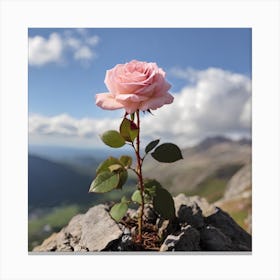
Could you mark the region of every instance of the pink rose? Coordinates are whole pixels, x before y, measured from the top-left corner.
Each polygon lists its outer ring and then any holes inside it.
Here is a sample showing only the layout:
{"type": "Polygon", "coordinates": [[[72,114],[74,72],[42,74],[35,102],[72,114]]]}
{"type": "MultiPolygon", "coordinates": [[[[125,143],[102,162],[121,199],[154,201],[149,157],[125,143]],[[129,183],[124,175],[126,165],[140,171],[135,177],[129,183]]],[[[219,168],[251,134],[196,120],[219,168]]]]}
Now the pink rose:
{"type": "Polygon", "coordinates": [[[102,93],[96,94],[96,105],[104,109],[113,110],[123,108],[130,114],[138,110],[146,111],[146,110],[150,109],[154,110],[161,107],[165,104],[169,104],[173,102],[173,96],[168,91],[171,86],[165,79],[165,72],[154,63],[150,63],[133,60],[131,62],[124,64],[118,64],[113,68],[106,71],[105,83],[110,93],[102,93]]]}

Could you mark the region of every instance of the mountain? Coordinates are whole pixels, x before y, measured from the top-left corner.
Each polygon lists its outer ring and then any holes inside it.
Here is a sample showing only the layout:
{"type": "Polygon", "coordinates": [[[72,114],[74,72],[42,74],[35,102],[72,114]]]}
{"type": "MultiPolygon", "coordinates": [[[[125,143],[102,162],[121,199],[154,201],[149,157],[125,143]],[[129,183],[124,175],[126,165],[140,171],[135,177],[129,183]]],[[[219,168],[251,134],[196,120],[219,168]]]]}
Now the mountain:
{"type": "Polygon", "coordinates": [[[87,192],[94,175],[90,176],[78,172],[73,168],[65,164],[59,163],[36,156],[32,155],[28,155],[28,199],[29,209],[36,208],[57,206],[63,204],[70,204],[72,203],[79,204],[91,203],[94,199],[92,195],[87,192]]]}
{"type": "MultiPolygon", "coordinates": [[[[251,231],[251,141],[247,139],[236,141],[219,136],[212,138],[207,138],[196,146],[182,150],[184,159],[171,164],[158,163],[149,154],[145,159],[143,172],[145,177],[156,179],[175,196],[182,192],[188,196],[196,195],[206,198],[209,203],[213,203],[229,213],[246,231],[251,231]]],[[[107,201],[118,201],[124,194],[128,199],[135,188],[126,187],[122,190],[117,190],[104,194],[98,194],[88,193],[89,186],[94,178],[97,165],[107,157],[108,152],[102,154],[103,160],[98,152],[96,157],[93,153],[80,153],[76,151],[60,151],[51,148],[52,152],[42,155],[42,151],[37,150],[37,155],[29,155],[28,170],[28,185],[29,223],[29,242],[30,248],[39,243],[50,233],[67,224],[71,216],[78,211],[82,211],[95,204],[107,201]],[[51,231],[45,232],[50,227],[51,231]]],[[[136,182],[130,176],[127,185],[135,186],[136,182]]]]}
{"type": "Polygon", "coordinates": [[[170,164],[159,163],[150,157],[147,157],[147,162],[145,162],[144,176],[156,179],[175,196],[179,193],[183,193],[187,195],[197,195],[206,198],[209,203],[213,203],[217,206],[228,212],[240,226],[250,233],[251,229],[252,190],[251,169],[251,157],[252,153],[251,140],[247,139],[243,139],[236,141],[222,137],[215,137],[206,139],[194,147],[182,150],[183,160],[170,164]]]}
{"type": "MultiPolygon", "coordinates": [[[[143,173],[145,177],[157,179],[166,188],[174,195],[180,193],[195,194],[202,189],[204,184],[217,183],[223,183],[223,187],[225,188],[227,181],[243,166],[251,161],[251,144],[249,140],[234,141],[223,137],[215,137],[206,139],[196,146],[182,150],[183,159],[171,164],[161,163],[157,162],[149,155],[145,161],[143,173]]],[[[204,196],[204,193],[198,194],[204,196]]]]}
{"type": "Polygon", "coordinates": [[[28,155],[28,204],[30,212],[37,212],[43,208],[60,207],[60,206],[73,204],[83,206],[94,204],[98,202],[116,200],[120,199],[121,196],[133,192],[131,186],[136,184],[134,177],[129,176],[126,186],[123,190],[116,190],[106,194],[88,193],[89,187],[92,181],[95,177],[95,170],[102,160],[98,160],[92,157],[82,155],[67,159],[63,157],[62,159],[52,160],[34,155],[28,155]]]}
{"type": "Polygon", "coordinates": [[[29,145],[29,153],[36,156],[54,161],[59,161],[66,162],[75,161],[81,159],[80,164],[82,161],[84,165],[85,158],[89,159],[99,161],[99,162],[110,156],[120,157],[119,156],[124,153],[129,153],[129,149],[124,149],[120,150],[112,148],[84,148],[66,147],[58,146],[36,145],[29,145]]]}
{"type": "Polygon", "coordinates": [[[235,173],[232,177],[227,184],[223,197],[219,200],[215,202],[215,205],[230,213],[235,220],[245,229],[251,234],[252,228],[251,224],[252,222],[252,168],[251,163],[248,163],[235,173]]]}

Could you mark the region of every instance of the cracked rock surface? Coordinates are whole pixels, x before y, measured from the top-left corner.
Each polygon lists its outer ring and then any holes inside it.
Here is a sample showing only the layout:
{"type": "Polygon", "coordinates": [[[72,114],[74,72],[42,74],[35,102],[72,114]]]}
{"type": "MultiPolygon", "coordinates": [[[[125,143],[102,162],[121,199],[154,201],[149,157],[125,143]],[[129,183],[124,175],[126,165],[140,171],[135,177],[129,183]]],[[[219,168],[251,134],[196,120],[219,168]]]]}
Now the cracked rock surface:
{"type": "MultiPolygon", "coordinates": [[[[220,208],[208,203],[206,199],[196,196],[188,197],[182,194],[180,194],[174,198],[174,202],[176,211],[176,216],[173,221],[163,220],[148,204],[145,210],[146,223],[149,223],[150,227],[155,228],[155,233],[161,241],[158,251],[162,252],[179,251],[251,251],[251,235],[243,229],[224,211],[220,208]]],[[[133,235],[135,235],[135,227],[128,228],[122,224],[115,222],[110,215],[108,206],[101,204],[89,209],[85,214],[81,214],[74,216],[67,226],[63,228],[60,232],[53,234],[40,245],[34,248],[33,252],[87,252],[110,251],[138,251],[139,247],[133,241],[133,235]]],[[[136,216],[136,211],[130,208],[128,217],[136,216]]]]}

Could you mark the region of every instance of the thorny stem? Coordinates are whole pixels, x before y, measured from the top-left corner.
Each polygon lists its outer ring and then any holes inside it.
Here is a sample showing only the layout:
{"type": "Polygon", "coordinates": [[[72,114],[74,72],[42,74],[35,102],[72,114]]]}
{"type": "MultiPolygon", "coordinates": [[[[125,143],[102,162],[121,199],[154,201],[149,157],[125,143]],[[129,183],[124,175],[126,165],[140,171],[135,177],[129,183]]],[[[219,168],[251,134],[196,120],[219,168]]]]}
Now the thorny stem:
{"type": "Polygon", "coordinates": [[[142,230],[143,224],[144,204],[144,186],[142,172],[142,163],[143,161],[140,155],[140,117],[139,110],[136,111],[137,120],[138,134],[136,140],[136,145],[135,150],[137,162],[137,167],[136,171],[138,176],[139,182],[139,186],[141,198],[140,213],[138,222],[139,224],[138,238],[141,243],[142,241],[142,230]]]}

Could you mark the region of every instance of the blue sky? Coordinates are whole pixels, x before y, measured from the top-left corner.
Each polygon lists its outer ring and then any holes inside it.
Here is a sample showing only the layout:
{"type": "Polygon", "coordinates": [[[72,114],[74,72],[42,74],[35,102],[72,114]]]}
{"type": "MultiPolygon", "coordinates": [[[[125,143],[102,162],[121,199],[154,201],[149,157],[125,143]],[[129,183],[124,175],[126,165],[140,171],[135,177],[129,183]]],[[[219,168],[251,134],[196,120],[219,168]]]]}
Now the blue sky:
{"type": "MultiPolygon", "coordinates": [[[[218,28],[192,29],[184,28],[156,29],[152,28],[104,29],[49,29],[31,28],[28,35],[29,39],[29,62],[28,79],[29,111],[31,126],[30,141],[39,144],[56,143],[55,138],[63,137],[62,129],[56,134],[55,129],[44,130],[48,122],[57,123],[56,116],[66,116],[68,126],[73,122],[88,119],[100,120],[117,117],[122,114],[116,111],[112,112],[103,110],[94,105],[94,97],[96,93],[107,91],[104,80],[106,70],[111,68],[120,63],[124,63],[134,59],[157,63],[167,74],[167,79],[172,85],[170,92],[179,98],[185,90],[194,88],[198,90],[201,83],[215,81],[216,84],[228,79],[233,83],[241,83],[248,92],[247,84],[251,79],[251,29],[218,28]],[[240,82],[233,79],[233,75],[239,75],[247,81],[240,82]],[[38,116],[44,119],[41,124],[38,116]],[[37,116],[35,121],[33,116],[37,116]]],[[[83,139],[88,136],[79,137],[67,132],[68,141],[72,136],[81,138],[74,141],[73,146],[82,145],[83,139]]],[[[244,129],[230,123],[234,134],[245,134],[244,129]]],[[[250,96],[246,98],[238,98],[240,107],[250,96]]],[[[201,107],[198,103],[199,94],[195,94],[196,106],[201,107]]],[[[237,89],[241,84],[231,86],[237,89]]],[[[219,130],[210,133],[223,133],[219,130]]],[[[212,95],[218,96],[219,92],[212,95]]],[[[195,139],[200,138],[196,134],[195,139]]]]}

